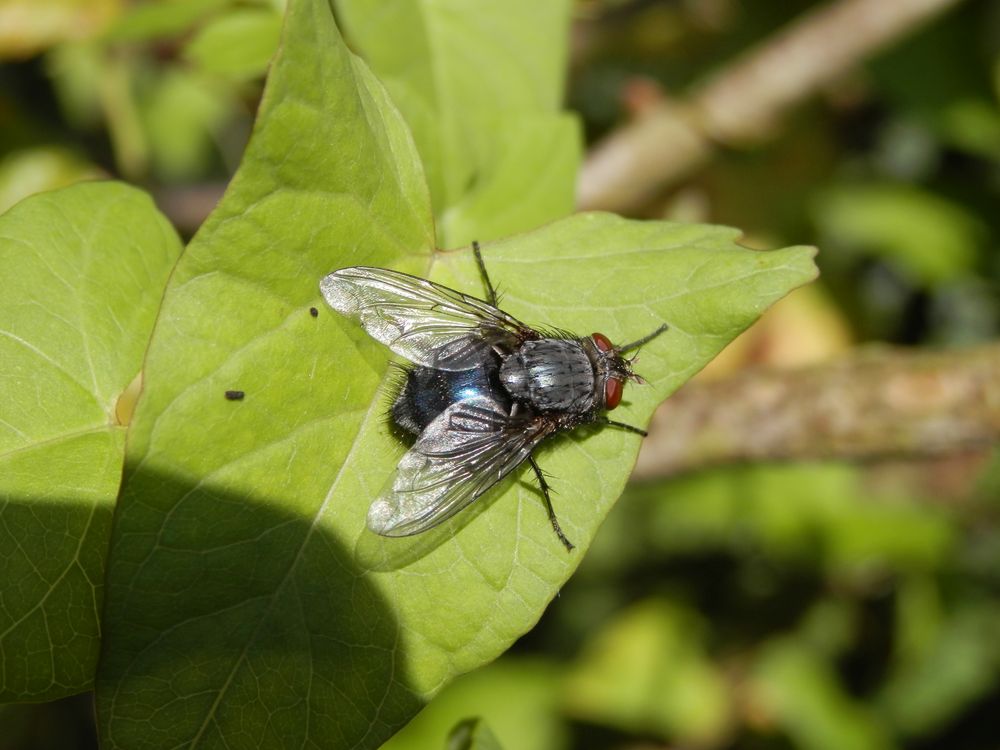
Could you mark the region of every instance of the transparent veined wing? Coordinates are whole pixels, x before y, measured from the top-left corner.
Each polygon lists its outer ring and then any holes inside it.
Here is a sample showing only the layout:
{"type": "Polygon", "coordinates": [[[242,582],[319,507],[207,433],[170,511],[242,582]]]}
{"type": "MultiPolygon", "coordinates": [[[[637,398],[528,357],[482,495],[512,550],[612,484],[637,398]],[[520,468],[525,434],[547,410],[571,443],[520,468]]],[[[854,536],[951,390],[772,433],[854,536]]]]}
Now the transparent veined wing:
{"type": "Polygon", "coordinates": [[[469,369],[484,361],[494,346],[509,351],[525,340],[538,338],[539,334],[510,316],[485,302],[421,278],[386,269],[367,267],[352,267],[339,270],[322,279],[320,286],[324,298],[333,309],[359,322],[367,333],[399,355],[417,364],[442,370],[457,371],[469,369]]]}
{"type": "Polygon", "coordinates": [[[416,534],[438,525],[471,503],[527,459],[533,449],[557,429],[552,421],[535,417],[511,418],[496,402],[484,397],[476,397],[450,405],[424,430],[415,444],[401,459],[391,483],[371,505],[367,520],[369,528],[377,534],[394,537],[416,534]]]}

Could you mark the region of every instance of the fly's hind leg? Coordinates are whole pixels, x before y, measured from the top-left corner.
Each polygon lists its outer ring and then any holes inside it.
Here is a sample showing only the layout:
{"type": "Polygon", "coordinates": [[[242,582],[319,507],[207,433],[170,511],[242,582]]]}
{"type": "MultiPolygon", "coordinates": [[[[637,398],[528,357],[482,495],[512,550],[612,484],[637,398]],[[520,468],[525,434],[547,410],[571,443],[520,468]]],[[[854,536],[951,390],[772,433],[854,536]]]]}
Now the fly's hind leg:
{"type": "Polygon", "coordinates": [[[575,547],[567,538],[564,534],[561,528],[552,506],[549,492],[550,488],[540,468],[534,458],[529,455],[528,460],[538,480],[543,497],[547,513],[553,529],[560,540],[568,551],[572,551],[575,547]]]}
{"type": "Polygon", "coordinates": [[[481,253],[480,247],[478,241],[473,241],[472,246],[475,258],[485,286],[487,294],[486,300],[492,307],[497,307],[497,296],[496,291],[488,275],[481,253]]]}

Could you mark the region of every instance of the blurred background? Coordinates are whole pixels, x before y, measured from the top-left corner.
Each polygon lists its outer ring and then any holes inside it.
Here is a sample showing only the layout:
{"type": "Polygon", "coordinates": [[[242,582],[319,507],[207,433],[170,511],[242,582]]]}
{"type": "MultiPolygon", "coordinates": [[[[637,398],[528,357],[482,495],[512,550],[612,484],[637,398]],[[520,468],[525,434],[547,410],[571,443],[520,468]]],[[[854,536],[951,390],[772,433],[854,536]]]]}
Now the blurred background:
{"type": "MultiPolygon", "coordinates": [[[[721,748],[839,750],[1000,748],[1000,425],[1000,0],[956,0],[580,0],[574,7],[567,106],[580,114],[590,150],[580,181],[580,204],[637,216],[740,226],[750,247],[817,244],[822,279],[782,301],[658,414],[631,487],[617,504],[579,570],[532,631],[500,660],[453,683],[386,749],[439,748],[458,720],[480,715],[506,750],[721,748]]],[[[281,27],[281,1],[191,0],[130,5],[123,0],[1,0],[0,5],[0,212],[32,193],[99,176],[122,178],[150,190],[163,210],[187,237],[211,210],[240,159],[281,27]]],[[[96,748],[88,695],[50,704],[0,707],[0,749],[96,748]]]]}

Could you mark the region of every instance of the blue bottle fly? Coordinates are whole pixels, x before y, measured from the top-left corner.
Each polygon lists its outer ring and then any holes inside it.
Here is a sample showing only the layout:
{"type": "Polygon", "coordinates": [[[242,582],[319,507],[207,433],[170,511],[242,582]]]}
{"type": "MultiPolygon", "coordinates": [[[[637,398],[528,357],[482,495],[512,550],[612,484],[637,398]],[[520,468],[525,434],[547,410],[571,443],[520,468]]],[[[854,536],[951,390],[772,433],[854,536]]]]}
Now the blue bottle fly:
{"type": "Polygon", "coordinates": [[[572,550],[553,509],[548,484],[532,453],[546,438],[585,424],[609,425],[644,435],[644,430],[608,419],[605,413],[619,406],[626,381],[643,382],[624,355],[668,330],[665,324],[636,341],[616,348],[603,333],[580,337],[562,332],[546,333],[525,325],[497,307],[496,293],[485,268],[478,244],[472,245],[487,292],[484,301],[420,278],[382,268],[354,267],[337,270],[321,280],[320,289],[330,307],[359,322],[368,334],[410,362],[390,412],[394,424],[417,439],[400,461],[391,482],[369,508],[367,523],[372,532],[391,537],[414,535],[438,525],[474,501],[526,461],[538,480],[551,525],[565,548],[572,550]]]}

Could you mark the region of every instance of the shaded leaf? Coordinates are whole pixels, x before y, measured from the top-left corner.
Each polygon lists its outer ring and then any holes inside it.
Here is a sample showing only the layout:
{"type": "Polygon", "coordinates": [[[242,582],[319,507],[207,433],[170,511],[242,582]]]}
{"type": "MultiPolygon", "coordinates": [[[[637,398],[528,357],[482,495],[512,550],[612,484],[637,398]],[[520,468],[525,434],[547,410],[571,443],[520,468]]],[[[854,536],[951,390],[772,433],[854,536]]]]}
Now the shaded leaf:
{"type": "Polygon", "coordinates": [[[1000,667],[1000,648],[995,635],[1000,622],[1000,606],[987,599],[970,597],[959,604],[945,604],[933,583],[926,578],[913,576],[901,589],[898,600],[897,625],[899,636],[891,670],[880,691],[878,706],[906,736],[926,735],[939,730],[994,690],[1000,667]]]}
{"type": "Polygon", "coordinates": [[[139,102],[142,123],[148,138],[153,163],[157,173],[164,180],[188,180],[210,173],[217,136],[224,132],[224,127],[231,116],[232,92],[189,71],[169,70],[149,87],[139,102]]]}
{"type": "Polygon", "coordinates": [[[814,560],[838,575],[862,575],[883,569],[925,570],[942,564],[957,539],[947,514],[906,497],[902,488],[866,487],[856,466],[840,463],[805,463],[788,465],[761,465],[729,468],[635,488],[632,492],[653,497],[652,515],[645,527],[656,548],[676,553],[712,547],[737,550],[749,540],[777,560],[814,560]]]}
{"type": "Polygon", "coordinates": [[[733,707],[729,705],[727,686],[722,674],[709,660],[704,643],[704,626],[689,609],[664,600],[648,600],[632,606],[596,636],[584,652],[567,679],[565,687],[565,704],[570,714],[586,722],[611,726],[638,735],[652,734],[682,745],[716,745],[729,729],[733,707]]]}
{"type": "Polygon", "coordinates": [[[108,31],[106,38],[111,41],[140,41],[167,38],[181,34],[203,19],[231,4],[232,0],[172,0],[165,2],[145,2],[131,6],[108,31]]]}
{"type": "Polygon", "coordinates": [[[845,186],[826,192],[816,204],[817,223],[829,240],[858,254],[867,253],[882,257],[912,278],[916,283],[932,286],[957,278],[971,270],[985,229],[966,209],[941,197],[908,185],[887,183],[845,186]]]}
{"type": "Polygon", "coordinates": [[[819,655],[791,639],[772,642],[759,658],[751,688],[755,711],[761,712],[786,731],[796,746],[808,750],[836,750],[847,747],[863,750],[888,750],[894,746],[886,728],[876,713],[853,699],[844,691],[831,664],[819,655]]]}
{"type": "Polygon", "coordinates": [[[206,23],[184,47],[184,57],[206,72],[237,79],[245,79],[263,75],[279,41],[282,21],[282,16],[273,9],[248,9],[234,10],[206,23]]]}

